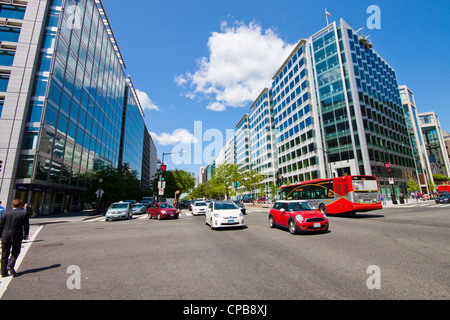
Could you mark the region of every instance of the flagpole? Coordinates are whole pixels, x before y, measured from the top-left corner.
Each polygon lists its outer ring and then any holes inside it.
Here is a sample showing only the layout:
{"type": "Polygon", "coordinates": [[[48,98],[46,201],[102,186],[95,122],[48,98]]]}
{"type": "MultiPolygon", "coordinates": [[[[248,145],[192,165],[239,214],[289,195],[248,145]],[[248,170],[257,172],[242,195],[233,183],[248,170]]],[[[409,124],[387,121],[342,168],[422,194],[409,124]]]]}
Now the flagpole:
{"type": "Polygon", "coordinates": [[[325,13],[326,17],[327,27],[329,25],[328,14],[326,9],[325,7],[325,13]]]}

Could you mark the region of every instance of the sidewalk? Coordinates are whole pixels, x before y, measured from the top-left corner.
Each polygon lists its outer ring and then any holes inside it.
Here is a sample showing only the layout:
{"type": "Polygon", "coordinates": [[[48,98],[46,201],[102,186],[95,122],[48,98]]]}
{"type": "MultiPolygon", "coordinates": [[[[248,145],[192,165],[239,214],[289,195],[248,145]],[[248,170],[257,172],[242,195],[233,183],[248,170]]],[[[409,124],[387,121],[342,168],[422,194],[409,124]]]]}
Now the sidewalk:
{"type": "Polygon", "coordinates": [[[83,221],[92,219],[104,216],[104,214],[96,214],[92,215],[85,211],[81,211],[79,212],[65,213],[53,215],[41,216],[34,217],[30,218],[30,225],[38,225],[56,223],[83,221]]]}

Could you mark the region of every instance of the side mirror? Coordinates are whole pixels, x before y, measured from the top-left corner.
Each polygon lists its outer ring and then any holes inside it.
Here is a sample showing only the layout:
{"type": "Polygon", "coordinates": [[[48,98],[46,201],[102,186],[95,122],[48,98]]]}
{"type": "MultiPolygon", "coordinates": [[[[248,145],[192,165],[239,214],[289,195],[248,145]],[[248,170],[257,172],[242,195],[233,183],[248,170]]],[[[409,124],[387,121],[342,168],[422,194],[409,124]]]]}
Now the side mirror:
{"type": "Polygon", "coordinates": [[[285,209],[283,208],[282,208],[279,210],[283,213],[285,213],[285,209]]]}

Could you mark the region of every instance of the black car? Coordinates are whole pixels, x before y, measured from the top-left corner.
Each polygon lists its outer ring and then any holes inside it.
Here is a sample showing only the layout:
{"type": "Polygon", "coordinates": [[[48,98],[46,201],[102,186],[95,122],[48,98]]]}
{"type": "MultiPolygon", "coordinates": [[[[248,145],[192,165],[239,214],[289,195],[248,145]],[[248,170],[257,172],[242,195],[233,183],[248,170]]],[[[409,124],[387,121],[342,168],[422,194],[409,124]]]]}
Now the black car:
{"type": "Polygon", "coordinates": [[[232,201],[236,204],[244,215],[246,214],[246,209],[244,205],[244,204],[237,200],[232,201]]]}
{"type": "Polygon", "coordinates": [[[439,197],[436,197],[436,203],[446,203],[450,203],[450,193],[446,193],[446,194],[439,195],[439,197]],[[439,202],[438,201],[439,198],[439,202]]]}

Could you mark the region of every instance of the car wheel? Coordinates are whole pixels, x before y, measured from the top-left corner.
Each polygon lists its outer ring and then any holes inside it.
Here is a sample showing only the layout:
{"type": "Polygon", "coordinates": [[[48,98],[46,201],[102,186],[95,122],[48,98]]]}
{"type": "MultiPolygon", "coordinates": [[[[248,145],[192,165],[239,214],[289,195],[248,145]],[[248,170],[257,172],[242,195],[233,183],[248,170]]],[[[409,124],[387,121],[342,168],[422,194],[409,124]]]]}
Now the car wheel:
{"type": "Polygon", "coordinates": [[[272,215],[270,215],[269,218],[269,226],[270,228],[274,228],[275,226],[274,220],[272,215]]]}
{"type": "Polygon", "coordinates": [[[294,235],[298,234],[298,232],[296,228],[296,224],[294,220],[290,220],[288,224],[290,233],[294,235]]]}
{"type": "Polygon", "coordinates": [[[319,206],[319,211],[324,214],[328,213],[327,212],[326,206],[322,204],[319,206]]]}

